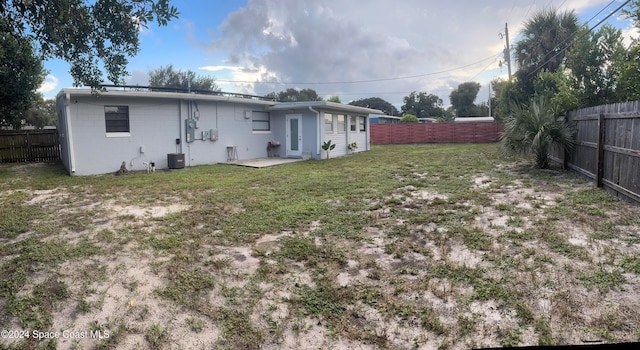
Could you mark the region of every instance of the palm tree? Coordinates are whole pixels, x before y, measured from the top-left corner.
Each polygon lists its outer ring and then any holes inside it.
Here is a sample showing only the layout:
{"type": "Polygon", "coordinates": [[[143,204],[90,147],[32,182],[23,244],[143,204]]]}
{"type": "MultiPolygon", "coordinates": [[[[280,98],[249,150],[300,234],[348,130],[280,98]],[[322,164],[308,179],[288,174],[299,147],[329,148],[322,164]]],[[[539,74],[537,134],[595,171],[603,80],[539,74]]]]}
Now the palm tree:
{"type": "Polygon", "coordinates": [[[573,148],[574,143],[573,138],[574,130],[564,117],[557,114],[558,107],[551,104],[547,98],[535,95],[529,106],[517,106],[513,115],[507,117],[504,124],[505,128],[501,136],[502,149],[511,154],[533,154],[535,165],[539,168],[547,168],[549,163],[549,152],[552,145],[557,146],[561,152],[565,152],[573,148]]]}
{"type": "Polygon", "coordinates": [[[516,45],[515,50],[515,54],[518,65],[528,74],[536,70],[547,70],[553,72],[559,68],[565,57],[567,47],[570,46],[578,30],[578,19],[573,11],[559,13],[555,10],[545,10],[536,14],[524,23],[524,27],[521,32],[522,38],[516,45]]]}

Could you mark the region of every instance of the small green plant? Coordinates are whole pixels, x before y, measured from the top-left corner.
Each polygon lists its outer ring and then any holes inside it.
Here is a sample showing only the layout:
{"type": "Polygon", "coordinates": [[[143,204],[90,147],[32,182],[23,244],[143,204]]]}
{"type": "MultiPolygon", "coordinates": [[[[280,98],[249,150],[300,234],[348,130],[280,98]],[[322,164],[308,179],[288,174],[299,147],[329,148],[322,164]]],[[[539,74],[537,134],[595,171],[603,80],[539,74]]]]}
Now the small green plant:
{"type": "Polygon", "coordinates": [[[521,337],[521,331],[516,328],[512,328],[502,332],[506,334],[504,334],[504,337],[501,343],[503,347],[517,347],[522,340],[521,337]]]}
{"type": "Polygon", "coordinates": [[[186,322],[190,329],[194,332],[199,333],[203,330],[204,326],[204,321],[201,319],[190,317],[186,319],[186,322]]]}
{"type": "Polygon", "coordinates": [[[322,146],[322,148],[325,152],[326,150],[327,159],[329,159],[329,155],[331,150],[335,149],[336,145],[337,144],[333,144],[331,140],[327,140],[329,141],[324,142],[322,146]]]}
{"type": "Polygon", "coordinates": [[[158,323],[154,323],[146,329],[145,338],[149,342],[152,349],[160,349],[166,342],[168,338],[168,334],[167,330],[158,323]]]}
{"type": "Polygon", "coordinates": [[[351,151],[353,151],[357,149],[358,147],[356,142],[355,142],[348,144],[348,149],[351,151]]]}

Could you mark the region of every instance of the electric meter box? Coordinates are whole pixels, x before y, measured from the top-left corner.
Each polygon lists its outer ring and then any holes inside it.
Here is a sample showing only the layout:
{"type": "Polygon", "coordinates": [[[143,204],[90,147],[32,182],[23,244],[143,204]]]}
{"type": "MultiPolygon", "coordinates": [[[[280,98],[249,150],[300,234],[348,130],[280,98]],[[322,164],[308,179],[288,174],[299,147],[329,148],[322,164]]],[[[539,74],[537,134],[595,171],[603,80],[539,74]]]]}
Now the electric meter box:
{"type": "Polygon", "coordinates": [[[187,144],[195,141],[195,129],[197,128],[197,124],[195,120],[194,120],[189,119],[185,120],[186,140],[187,144]]]}

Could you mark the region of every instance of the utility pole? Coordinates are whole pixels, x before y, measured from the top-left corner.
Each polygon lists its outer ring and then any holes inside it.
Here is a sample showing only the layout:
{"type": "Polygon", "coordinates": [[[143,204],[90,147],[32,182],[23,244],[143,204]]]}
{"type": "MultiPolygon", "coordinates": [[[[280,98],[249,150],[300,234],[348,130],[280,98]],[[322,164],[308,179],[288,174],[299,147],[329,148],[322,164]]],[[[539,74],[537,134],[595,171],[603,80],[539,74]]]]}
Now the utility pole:
{"type": "Polygon", "coordinates": [[[506,48],[504,53],[508,68],[508,74],[509,82],[511,79],[511,67],[510,48],[509,40],[508,27],[506,22],[505,24],[505,32],[506,44],[506,48]]]}

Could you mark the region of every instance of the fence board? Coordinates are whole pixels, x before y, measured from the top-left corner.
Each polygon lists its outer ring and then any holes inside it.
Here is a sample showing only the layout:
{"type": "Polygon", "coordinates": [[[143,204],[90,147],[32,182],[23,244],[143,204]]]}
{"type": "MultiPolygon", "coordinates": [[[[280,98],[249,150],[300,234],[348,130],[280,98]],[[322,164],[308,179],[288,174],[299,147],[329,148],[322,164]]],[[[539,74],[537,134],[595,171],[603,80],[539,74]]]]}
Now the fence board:
{"type": "MultiPolygon", "coordinates": [[[[573,151],[567,156],[567,167],[593,179],[600,186],[622,198],[640,203],[640,139],[640,101],[597,106],[570,112],[569,120],[576,124],[576,145],[573,151]],[[602,129],[598,129],[598,118],[602,124],[602,129]],[[602,113],[604,118],[599,118],[602,113]]],[[[555,149],[552,154],[554,160],[561,161],[565,158],[555,149]]]]}
{"type": "Polygon", "coordinates": [[[56,161],[60,159],[60,148],[57,130],[46,129],[48,130],[29,130],[7,131],[0,131],[0,162],[37,162],[56,161]]]}

